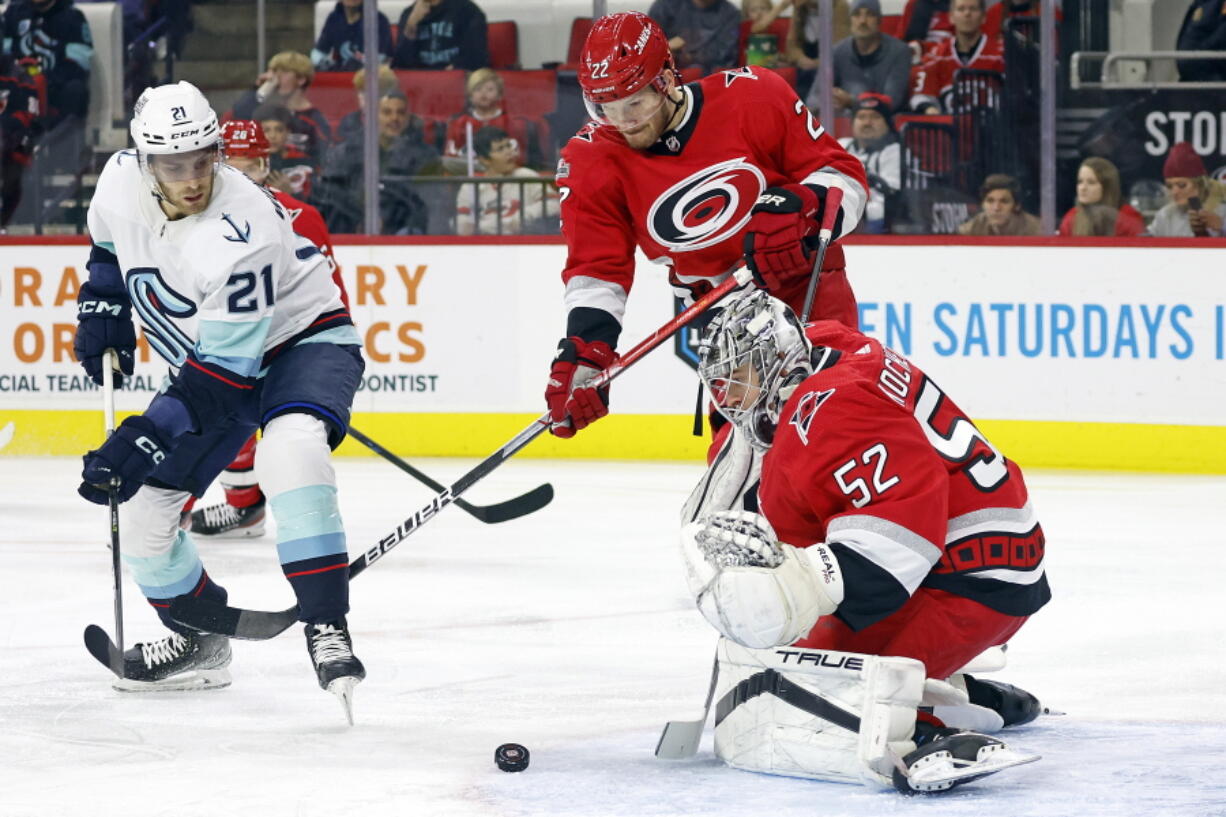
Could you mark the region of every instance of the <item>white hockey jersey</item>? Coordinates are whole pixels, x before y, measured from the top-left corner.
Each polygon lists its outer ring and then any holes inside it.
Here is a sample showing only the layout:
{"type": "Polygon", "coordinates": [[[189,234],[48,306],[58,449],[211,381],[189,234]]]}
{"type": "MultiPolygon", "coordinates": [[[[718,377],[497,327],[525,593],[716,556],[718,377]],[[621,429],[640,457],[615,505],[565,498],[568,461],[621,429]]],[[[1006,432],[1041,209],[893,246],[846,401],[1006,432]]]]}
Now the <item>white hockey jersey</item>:
{"type": "MultiPolygon", "coordinates": [[[[217,173],[211,200],[204,212],[172,221],[166,218],[140,170],[135,150],[114,153],[104,168],[88,212],[88,227],[92,242],[116,254],[130,300],[151,346],[174,367],[181,367],[193,349],[197,359],[247,377],[257,377],[264,353],[306,331],[323,315],[344,310],[340,293],[329,272],[327,260],[310,241],[294,233],[290,218],[268,193],[233,168],[222,165],[217,173]]],[[[361,340],[348,320],[313,336],[312,340],[358,345],[361,340]]]]}

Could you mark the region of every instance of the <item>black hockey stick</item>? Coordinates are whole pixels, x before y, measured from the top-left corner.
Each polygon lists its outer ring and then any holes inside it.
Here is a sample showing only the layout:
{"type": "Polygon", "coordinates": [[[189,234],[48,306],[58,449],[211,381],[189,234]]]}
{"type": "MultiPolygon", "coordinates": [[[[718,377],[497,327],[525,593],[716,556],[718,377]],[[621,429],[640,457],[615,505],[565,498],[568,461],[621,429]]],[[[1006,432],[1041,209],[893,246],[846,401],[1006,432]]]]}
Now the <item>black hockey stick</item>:
{"type": "MultiPolygon", "coordinates": [[[[484,523],[493,524],[511,520],[531,513],[542,508],[552,500],[554,494],[551,484],[545,483],[522,495],[496,504],[485,506],[474,505],[462,499],[457,498],[453,501],[461,509],[484,523]]],[[[348,430],[349,435],[406,473],[437,492],[445,490],[444,486],[393,453],[351,425],[348,430]]]]}
{"type": "MultiPolygon", "coordinates": [[[[261,611],[238,608],[189,596],[179,596],[172,601],[169,612],[172,618],[180,624],[201,631],[247,640],[265,640],[280,634],[298,620],[298,606],[281,611],[261,611]]],[[[348,576],[351,580],[413,533],[470,487],[483,478],[550,427],[550,415],[545,413],[475,467],[433,498],[430,503],[409,517],[365,552],[350,563],[348,576]]],[[[746,267],[738,271],[630,350],[587,384],[596,389],[608,383],[732,290],[749,282],[752,274],[746,267]]]]}
{"type": "Polygon", "coordinates": [[[832,239],[835,218],[840,210],[843,197],[843,189],[832,187],[827,190],[823,213],[823,218],[819,230],[817,251],[804,302],[800,320],[802,325],[808,323],[814,302],[827,249],[832,239]]]}

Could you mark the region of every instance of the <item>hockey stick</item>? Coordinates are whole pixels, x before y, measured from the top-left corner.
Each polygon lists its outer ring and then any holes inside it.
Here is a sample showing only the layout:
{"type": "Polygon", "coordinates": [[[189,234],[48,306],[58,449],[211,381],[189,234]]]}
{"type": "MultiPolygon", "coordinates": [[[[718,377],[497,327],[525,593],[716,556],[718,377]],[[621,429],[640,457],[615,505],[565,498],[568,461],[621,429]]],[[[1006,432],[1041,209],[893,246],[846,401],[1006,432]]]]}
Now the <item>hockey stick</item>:
{"type": "MultiPolygon", "coordinates": [[[[461,509],[484,523],[493,524],[511,520],[534,512],[549,504],[553,497],[553,488],[548,482],[525,494],[493,505],[484,506],[474,505],[462,499],[455,499],[455,504],[461,509]]],[[[436,492],[446,490],[444,486],[382,446],[350,424],[348,431],[349,435],[400,469],[436,492]]]]}
{"type": "MultiPolygon", "coordinates": [[[[124,632],[123,627],[122,580],[118,504],[115,478],[111,479],[108,489],[108,501],[114,597],[115,637],[114,643],[99,626],[89,624],[84,632],[84,640],[87,650],[99,661],[110,668],[117,677],[123,677],[124,632]]],[[[103,400],[105,437],[110,438],[115,429],[114,384],[115,351],[108,349],[103,356],[103,400]]]]}
{"type": "MultiPolygon", "coordinates": [[[[172,601],[169,612],[174,621],[197,630],[250,640],[263,640],[275,637],[298,620],[298,606],[281,611],[247,610],[188,596],[179,596],[172,601]]],[[[436,495],[427,505],[406,519],[349,565],[350,581],[414,532],[464,492],[550,427],[550,415],[545,413],[445,490],[436,495]]],[[[742,268],[630,350],[587,384],[595,389],[607,384],[732,290],[749,282],[752,275],[747,268],[742,268]]]]}
{"type": "Polygon", "coordinates": [[[803,311],[800,317],[802,325],[808,324],[821,275],[821,270],[828,247],[832,239],[835,219],[840,210],[844,193],[840,187],[830,187],[827,191],[821,224],[819,228],[817,250],[803,306],[803,311]]]}
{"type": "Polygon", "coordinates": [[[717,683],[719,668],[718,647],[713,662],[709,688],[703,708],[701,719],[693,721],[671,721],[667,722],[660,736],[655,752],[656,757],[667,759],[681,759],[693,756],[697,751],[712,704],[717,683]]]}

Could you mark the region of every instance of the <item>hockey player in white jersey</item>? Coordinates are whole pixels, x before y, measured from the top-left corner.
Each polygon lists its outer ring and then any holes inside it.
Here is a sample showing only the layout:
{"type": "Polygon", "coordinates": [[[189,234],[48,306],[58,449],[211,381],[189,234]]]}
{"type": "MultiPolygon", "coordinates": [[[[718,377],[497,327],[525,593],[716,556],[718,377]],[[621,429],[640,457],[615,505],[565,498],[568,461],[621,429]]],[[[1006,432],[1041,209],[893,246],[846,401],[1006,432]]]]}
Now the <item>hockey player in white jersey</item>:
{"type": "Polygon", "coordinates": [[[348,559],[330,453],[345,437],[353,398],[364,368],[359,338],[318,248],[294,232],[289,217],[270,195],[238,171],[221,163],[217,117],[198,88],[184,82],[145,90],[136,104],[130,130],[137,149],[117,152],[105,165],[87,216],[92,245],[88,280],[81,288],[75,351],[85,370],[99,383],[106,349],[115,349],[124,374],[132,373],[135,341],[131,312],[139,317],[150,345],[171,364],[173,374],[142,414],[125,419],[103,445],[85,455],[80,494],[92,503],[107,504],[107,484],[116,479],[121,511],[122,555],[138,586],[172,632],[165,638],[128,649],[119,689],[204,688],[229,684],[230,647],[224,636],[191,633],[168,616],[170,600],[184,594],[225,601],[227,592],[206,573],[189,533],[179,528],[180,510],[189,495],[200,496],[257,427],[263,434],[256,465],[277,525],[277,547],[283,571],[297,596],[310,656],[321,686],[339,695],[351,720],[350,692],[366,673],[353,652],[348,626],[348,559]]]}

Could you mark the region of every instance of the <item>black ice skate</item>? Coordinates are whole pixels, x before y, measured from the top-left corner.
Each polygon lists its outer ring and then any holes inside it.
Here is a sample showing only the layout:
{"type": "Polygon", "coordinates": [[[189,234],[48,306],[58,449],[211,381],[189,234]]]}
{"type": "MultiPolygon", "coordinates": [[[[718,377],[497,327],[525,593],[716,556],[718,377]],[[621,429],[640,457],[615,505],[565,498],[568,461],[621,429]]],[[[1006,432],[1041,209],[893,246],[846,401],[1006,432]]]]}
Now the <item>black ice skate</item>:
{"type": "Polygon", "coordinates": [[[974,781],[1010,767],[1037,761],[1041,756],[1015,751],[998,739],[975,732],[946,728],[938,728],[921,721],[917,725],[914,739],[918,748],[897,761],[893,776],[893,784],[898,791],[908,795],[946,791],[958,785],[974,781]]]}
{"type": "Polygon", "coordinates": [[[308,649],[321,688],[334,694],[342,704],[349,724],[353,725],[352,702],[352,690],[365,676],[365,669],[360,660],[353,654],[351,637],[348,631],[346,622],[343,618],[336,622],[320,624],[306,624],[305,632],[308,649]]]}
{"type": "Polygon", "coordinates": [[[191,515],[191,532],[199,535],[230,538],[263,536],[265,523],[265,499],[261,498],[257,503],[244,508],[237,508],[225,502],[193,511],[191,515]]]}
{"type": "Polygon", "coordinates": [[[178,691],[221,688],[230,685],[231,679],[227,667],[231,660],[231,651],[228,638],[220,635],[172,633],[159,641],[137,644],[124,652],[124,676],[112,682],[115,689],[126,692],[149,691],[178,691]]]}
{"type": "Polygon", "coordinates": [[[966,673],[963,677],[971,704],[994,710],[1002,719],[1005,727],[1029,723],[1045,712],[1044,708],[1034,695],[1014,685],[996,681],[977,679],[966,673]]]}

